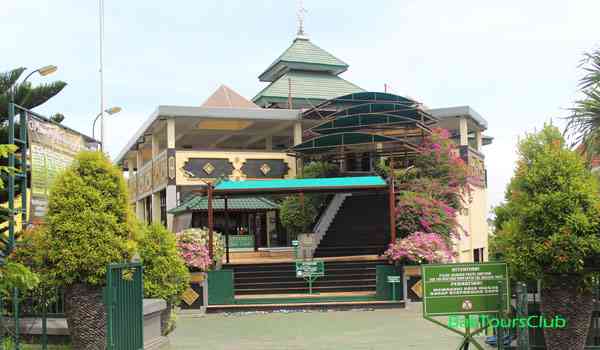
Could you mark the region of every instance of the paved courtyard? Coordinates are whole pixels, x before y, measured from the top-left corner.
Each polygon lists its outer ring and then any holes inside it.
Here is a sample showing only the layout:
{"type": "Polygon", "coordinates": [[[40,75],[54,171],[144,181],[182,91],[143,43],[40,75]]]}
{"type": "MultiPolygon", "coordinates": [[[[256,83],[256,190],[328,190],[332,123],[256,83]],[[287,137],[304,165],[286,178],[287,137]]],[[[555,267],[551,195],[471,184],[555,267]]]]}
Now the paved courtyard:
{"type": "Polygon", "coordinates": [[[307,349],[313,350],[330,349],[383,349],[422,349],[431,350],[456,349],[460,341],[460,336],[421,318],[421,304],[417,304],[406,309],[311,312],[272,313],[259,313],[236,315],[226,315],[222,314],[199,316],[179,315],[176,331],[170,337],[171,349],[176,350],[200,349],[223,350],[275,350],[284,349],[288,350],[307,349]]]}

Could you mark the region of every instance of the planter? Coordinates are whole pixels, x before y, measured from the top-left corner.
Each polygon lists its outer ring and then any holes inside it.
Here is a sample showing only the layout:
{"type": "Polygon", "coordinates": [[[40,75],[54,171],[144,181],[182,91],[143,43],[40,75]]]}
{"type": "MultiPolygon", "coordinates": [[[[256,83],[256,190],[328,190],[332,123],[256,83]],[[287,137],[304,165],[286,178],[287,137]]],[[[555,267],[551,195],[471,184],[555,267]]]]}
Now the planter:
{"type": "Polygon", "coordinates": [[[388,265],[376,265],[376,297],[380,300],[393,300],[394,293],[395,295],[396,301],[404,299],[403,289],[404,281],[403,268],[402,266],[388,265]],[[388,276],[399,276],[399,283],[393,283],[388,282],[388,276]],[[394,287],[395,291],[392,291],[394,287]]]}
{"type": "Polygon", "coordinates": [[[234,304],[234,287],[233,270],[223,269],[224,270],[212,271],[207,272],[208,281],[208,305],[215,305],[234,304]]]}
{"type": "Polygon", "coordinates": [[[106,323],[107,317],[106,310],[103,299],[102,289],[84,284],[75,284],[65,289],[66,316],[73,349],[106,349],[106,323]]]}
{"type": "Polygon", "coordinates": [[[184,293],[180,307],[183,310],[202,310],[206,303],[205,291],[206,285],[207,274],[203,272],[191,272],[191,278],[189,287],[184,293]]]}

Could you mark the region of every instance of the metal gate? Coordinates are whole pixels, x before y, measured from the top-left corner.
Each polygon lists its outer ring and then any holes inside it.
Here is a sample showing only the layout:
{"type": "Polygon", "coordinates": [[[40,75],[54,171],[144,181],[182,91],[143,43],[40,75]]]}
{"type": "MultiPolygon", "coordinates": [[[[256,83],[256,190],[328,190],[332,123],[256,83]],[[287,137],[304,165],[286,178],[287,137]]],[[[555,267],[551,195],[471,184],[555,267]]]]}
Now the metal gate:
{"type": "Polygon", "coordinates": [[[107,268],[107,282],[105,292],[105,303],[107,310],[107,350],[143,350],[143,266],[139,263],[126,263],[124,264],[110,264],[107,268]]]}

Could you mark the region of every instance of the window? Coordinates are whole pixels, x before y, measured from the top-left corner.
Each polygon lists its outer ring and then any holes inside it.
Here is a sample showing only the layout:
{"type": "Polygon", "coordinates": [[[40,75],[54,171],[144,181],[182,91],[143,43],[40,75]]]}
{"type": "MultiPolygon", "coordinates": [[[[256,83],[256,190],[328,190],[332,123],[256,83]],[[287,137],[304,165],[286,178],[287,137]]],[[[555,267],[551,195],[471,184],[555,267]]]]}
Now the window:
{"type": "Polygon", "coordinates": [[[484,248],[478,248],[473,250],[473,261],[476,262],[484,262],[484,248]]]}

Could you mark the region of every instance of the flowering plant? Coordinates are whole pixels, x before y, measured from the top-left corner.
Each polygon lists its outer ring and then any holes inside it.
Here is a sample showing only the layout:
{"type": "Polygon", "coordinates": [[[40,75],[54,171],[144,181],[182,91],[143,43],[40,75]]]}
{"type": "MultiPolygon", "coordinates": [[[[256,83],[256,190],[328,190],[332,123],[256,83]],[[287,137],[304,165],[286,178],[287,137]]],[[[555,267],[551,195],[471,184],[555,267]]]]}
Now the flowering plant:
{"type": "MultiPolygon", "coordinates": [[[[211,262],[209,255],[208,243],[209,239],[208,234],[208,230],[204,228],[191,228],[182,231],[176,234],[177,246],[182,257],[188,267],[196,268],[202,271],[210,270],[211,262]]],[[[221,262],[224,252],[224,247],[222,242],[221,233],[213,232],[213,262],[216,263],[221,262]]]]}
{"type": "Polygon", "coordinates": [[[394,262],[405,262],[407,261],[419,263],[447,263],[453,260],[454,254],[447,242],[441,235],[434,233],[414,232],[405,238],[392,243],[384,254],[388,259],[394,262]]]}

